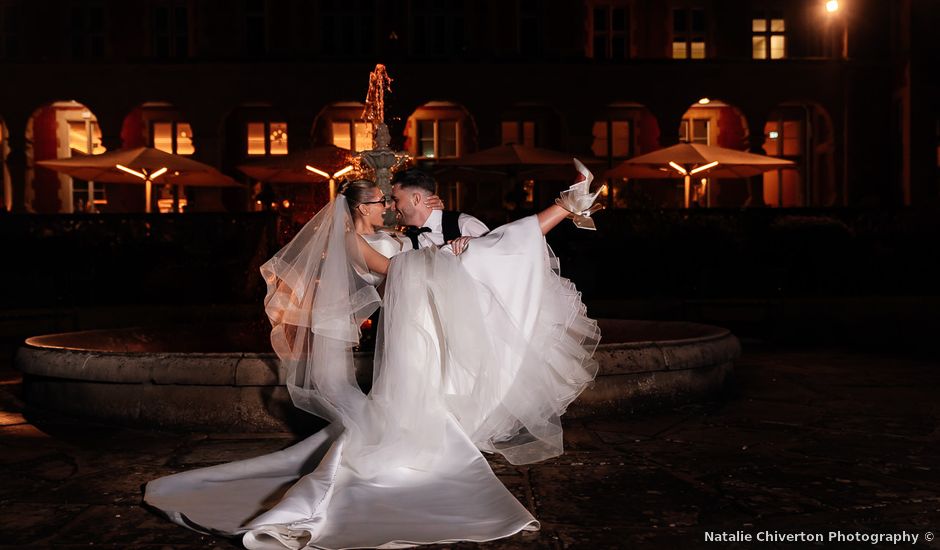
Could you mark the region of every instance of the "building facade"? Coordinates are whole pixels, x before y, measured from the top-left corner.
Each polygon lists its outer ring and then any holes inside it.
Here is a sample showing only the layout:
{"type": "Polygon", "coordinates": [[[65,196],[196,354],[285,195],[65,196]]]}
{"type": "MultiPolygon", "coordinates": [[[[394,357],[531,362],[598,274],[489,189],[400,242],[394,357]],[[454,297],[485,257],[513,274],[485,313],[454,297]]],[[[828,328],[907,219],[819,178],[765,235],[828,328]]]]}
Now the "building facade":
{"type": "MultiPolygon", "coordinates": [[[[112,0],[0,0],[0,126],[4,209],[16,212],[65,213],[90,209],[114,212],[143,211],[142,189],[114,184],[91,187],[36,165],[39,160],[146,144],[212,164],[246,182],[246,190],[187,190],[191,210],[238,210],[250,208],[258,191],[235,167],[251,160],[329,144],[356,151],[371,147],[371,128],[359,116],[371,67],[384,62],[394,80],[386,111],[396,145],[425,164],[506,143],[519,143],[603,158],[610,167],[630,157],[685,140],[789,158],[799,167],[750,179],[713,181],[702,204],[719,207],[925,206],[940,203],[940,97],[938,48],[933,34],[940,25],[938,3],[932,0],[446,0],[143,0],[135,3],[112,0]]],[[[613,181],[609,202],[614,207],[676,207],[673,181],[613,181]]],[[[164,211],[172,198],[156,194],[164,211]]]]}

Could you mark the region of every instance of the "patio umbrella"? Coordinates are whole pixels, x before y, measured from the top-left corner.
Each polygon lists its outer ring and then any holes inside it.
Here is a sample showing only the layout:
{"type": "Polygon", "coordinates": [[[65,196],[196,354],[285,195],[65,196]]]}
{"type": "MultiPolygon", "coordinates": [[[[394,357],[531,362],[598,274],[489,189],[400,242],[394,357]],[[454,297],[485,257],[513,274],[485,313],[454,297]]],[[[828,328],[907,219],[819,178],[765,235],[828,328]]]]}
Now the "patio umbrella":
{"type": "Polygon", "coordinates": [[[685,184],[685,207],[689,206],[690,181],[692,175],[706,175],[718,178],[741,178],[755,176],[771,170],[795,168],[795,163],[784,159],[700,144],[681,143],[632,158],[605,172],[604,178],[667,178],[676,175],[684,176],[685,184]]]}
{"type": "MultiPolygon", "coordinates": [[[[85,155],[68,158],[44,160],[37,162],[41,166],[83,180],[111,183],[145,184],[146,212],[151,212],[152,183],[158,179],[177,186],[224,187],[242,187],[235,180],[211,166],[185,157],[146,147],[130,149],[121,149],[97,155],[85,155]]],[[[174,209],[178,210],[179,188],[174,199],[174,209]]]]}
{"type": "MultiPolygon", "coordinates": [[[[537,174],[548,175],[557,170],[570,171],[573,178],[576,173],[572,163],[573,155],[568,153],[516,144],[508,144],[482,150],[455,158],[442,159],[436,164],[443,168],[460,168],[518,176],[537,174]]],[[[595,165],[604,164],[602,160],[588,158],[581,161],[587,165],[595,165]]]]}
{"type": "Polygon", "coordinates": [[[331,145],[326,145],[298,151],[283,155],[274,156],[237,166],[241,172],[258,181],[278,183],[307,184],[322,181],[329,182],[330,200],[334,199],[336,194],[336,178],[352,170],[351,151],[331,145]]]}
{"type": "Polygon", "coordinates": [[[310,184],[311,182],[330,180],[329,176],[351,164],[351,151],[331,145],[327,145],[292,152],[286,155],[271,156],[237,166],[239,171],[256,180],[265,182],[310,184]],[[308,165],[329,175],[325,176],[307,169],[308,165]]]}
{"type": "MultiPolygon", "coordinates": [[[[514,184],[518,179],[559,180],[575,179],[577,173],[572,162],[574,155],[564,152],[516,144],[508,144],[482,150],[455,158],[441,159],[437,164],[441,173],[451,170],[471,171],[478,174],[502,176],[514,184]]],[[[596,168],[604,164],[603,160],[579,157],[585,165],[596,168]]]]}

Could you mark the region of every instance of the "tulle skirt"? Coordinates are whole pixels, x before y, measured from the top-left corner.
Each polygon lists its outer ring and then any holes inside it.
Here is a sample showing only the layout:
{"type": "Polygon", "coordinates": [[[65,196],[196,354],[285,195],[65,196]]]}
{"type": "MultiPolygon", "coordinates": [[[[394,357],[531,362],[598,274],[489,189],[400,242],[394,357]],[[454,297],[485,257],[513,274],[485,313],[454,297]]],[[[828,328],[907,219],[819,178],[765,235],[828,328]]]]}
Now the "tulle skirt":
{"type": "Polygon", "coordinates": [[[377,342],[372,391],[350,406],[330,406],[329,389],[295,384],[291,395],[302,404],[306,400],[333,414],[331,427],[279,453],[162,478],[148,484],[145,499],[180,524],[201,531],[243,535],[247,548],[326,548],[397,547],[422,543],[490,540],[539,527],[536,519],[498,482],[480,451],[501,453],[513,464],[535,463],[563,452],[560,416],[596,374],[597,366],[592,357],[600,336],[596,323],[588,317],[574,285],[559,276],[535,217],[529,217],[499,228],[471,242],[466,253],[455,257],[448,248],[408,251],[391,259],[377,342]]]}

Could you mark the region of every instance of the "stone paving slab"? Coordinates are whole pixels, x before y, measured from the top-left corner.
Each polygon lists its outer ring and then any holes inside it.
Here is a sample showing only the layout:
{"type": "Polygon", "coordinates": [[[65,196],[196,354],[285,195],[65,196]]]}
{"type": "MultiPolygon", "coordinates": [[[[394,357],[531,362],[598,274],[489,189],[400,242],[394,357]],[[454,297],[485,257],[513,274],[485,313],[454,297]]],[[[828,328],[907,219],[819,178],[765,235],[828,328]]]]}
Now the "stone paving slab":
{"type": "MultiPolygon", "coordinates": [[[[940,403],[934,393],[940,386],[940,364],[933,360],[838,350],[747,350],[737,366],[734,390],[722,401],[617,417],[581,419],[566,423],[566,454],[536,465],[513,466],[495,456],[488,459],[508,489],[542,521],[542,531],[480,545],[465,543],[438,548],[540,549],[581,548],[798,548],[810,545],[778,543],[705,543],[704,531],[854,532],[940,532],[940,403]]],[[[23,409],[16,374],[0,366],[0,548],[219,549],[238,548],[237,541],[198,534],[172,524],[141,506],[141,486],[151,479],[174,472],[272,452],[295,442],[295,434],[223,434],[151,432],[97,425],[23,409]]],[[[835,548],[880,548],[885,546],[844,543],[835,548]]],[[[936,540],[927,544],[921,537],[918,548],[940,548],[936,540]]]]}

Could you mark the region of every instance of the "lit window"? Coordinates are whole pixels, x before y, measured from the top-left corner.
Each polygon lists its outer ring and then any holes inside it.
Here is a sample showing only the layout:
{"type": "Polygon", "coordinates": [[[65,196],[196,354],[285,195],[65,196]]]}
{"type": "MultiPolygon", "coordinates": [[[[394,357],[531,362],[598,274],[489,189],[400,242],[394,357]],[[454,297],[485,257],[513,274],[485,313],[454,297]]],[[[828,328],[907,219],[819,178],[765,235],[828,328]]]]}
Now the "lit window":
{"type": "Polygon", "coordinates": [[[703,118],[685,118],[681,121],[679,135],[680,142],[694,143],[708,145],[709,141],[710,120],[703,118]]]}
{"type": "Polygon", "coordinates": [[[262,155],[266,154],[265,141],[265,131],[263,122],[249,122],[247,126],[247,153],[250,155],[262,155]]]}
{"type": "Polygon", "coordinates": [[[502,145],[513,144],[519,144],[531,147],[536,147],[535,128],[535,121],[503,121],[501,125],[502,145]]]}
{"type": "Polygon", "coordinates": [[[247,155],[284,155],[288,153],[288,147],[287,122],[247,122],[247,155]]]}
{"type": "Polygon", "coordinates": [[[595,156],[606,158],[624,158],[632,155],[630,121],[624,120],[603,120],[594,122],[592,150],[595,156]]]}
{"type": "Polygon", "coordinates": [[[774,12],[760,14],[752,19],[752,47],[754,59],[780,59],[786,57],[786,50],[785,21],[780,13],[774,12]]]}
{"type": "Polygon", "coordinates": [[[152,138],[151,137],[152,147],[165,152],[183,155],[190,155],[194,153],[193,136],[192,130],[190,124],[186,122],[181,122],[173,121],[171,122],[153,122],[151,126],[152,138]]]}
{"type": "Polygon", "coordinates": [[[419,156],[431,158],[435,157],[435,141],[434,137],[435,129],[435,121],[431,120],[421,120],[418,124],[418,128],[419,156]]]}
{"type": "Polygon", "coordinates": [[[83,154],[100,154],[107,150],[101,145],[101,131],[96,121],[73,120],[68,122],[69,132],[69,143],[71,151],[83,154]],[[90,142],[91,146],[89,149],[89,132],[91,136],[90,142]]]}
{"type": "Polygon", "coordinates": [[[692,8],[678,8],[672,10],[673,20],[672,47],[672,57],[678,59],[704,59],[706,55],[706,15],[704,9],[692,8]]]}
{"type": "Polygon", "coordinates": [[[593,58],[601,60],[608,59],[617,60],[629,57],[629,12],[624,6],[594,6],[592,13],[593,17],[592,34],[593,58]]]}
{"type": "Polygon", "coordinates": [[[445,158],[458,156],[459,150],[458,131],[459,125],[457,120],[447,120],[427,119],[417,121],[418,139],[418,153],[420,157],[433,158],[445,158]]]}
{"type": "Polygon", "coordinates": [[[359,152],[371,149],[373,146],[373,129],[371,123],[360,121],[333,121],[331,124],[333,139],[333,145],[337,147],[354,151],[359,152]]]}

